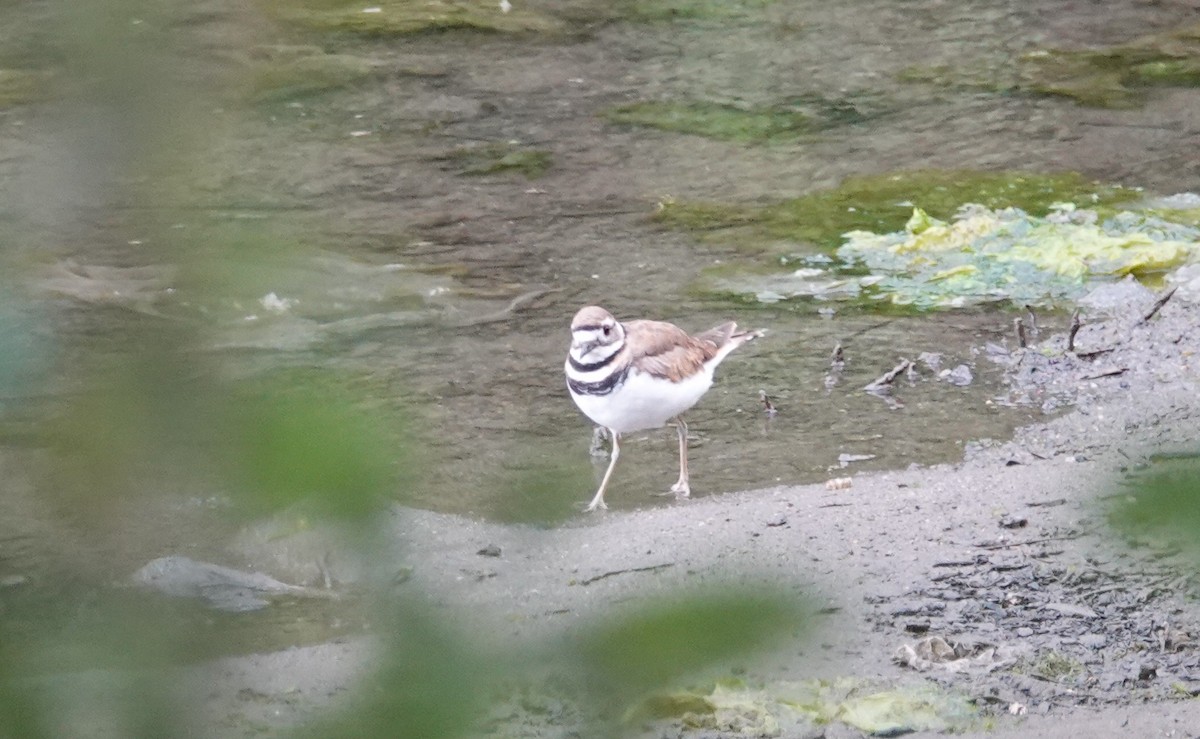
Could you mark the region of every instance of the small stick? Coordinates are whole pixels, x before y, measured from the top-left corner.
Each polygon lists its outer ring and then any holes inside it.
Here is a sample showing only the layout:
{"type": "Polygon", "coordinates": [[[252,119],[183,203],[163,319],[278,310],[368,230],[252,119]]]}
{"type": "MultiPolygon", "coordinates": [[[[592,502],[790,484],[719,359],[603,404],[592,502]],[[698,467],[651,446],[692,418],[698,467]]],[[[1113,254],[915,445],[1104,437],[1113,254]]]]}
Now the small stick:
{"type": "Polygon", "coordinates": [[[1079,309],[1076,309],[1072,316],[1067,343],[1067,352],[1075,352],[1075,339],[1078,332],[1082,326],[1079,309]]]}
{"type": "Polygon", "coordinates": [[[1030,305],[1025,305],[1024,307],[1027,311],[1029,322],[1029,328],[1031,335],[1036,336],[1041,332],[1037,322],[1037,318],[1032,306],[1030,305]]]}
{"type": "Polygon", "coordinates": [[[1024,322],[1020,317],[1014,318],[1014,327],[1018,342],[1018,346],[1021,348],[1027,348],[1027,340],[1024,322]]]}
{"type": "Polygon", "coordinates": [[[768,417],[774,417],[778,411],[765,391],[765,390],[760,389],[760,402],[762,403],[764,411],[768,417]]]}
{"type": "Polygon", "coordinates": [[[666,562],[666,563],[609,571],[598,574],[580,581],[578,585],[587,586],[603,579],[618,575],[646,572],[656,572],[674,566],[674,562],[666,562]]]}
{"type": "Polygon", "coordinates": [[[824,384],[827,391],[838,384],[845,364],[844,357],[844,352],[842,344],[839,341],[835,346],[831,355],[830,370],[825,376],[824,384]]]}
{"type": "Polygon", "coordinates": [[[1084,534],[1080,533],[1061,536],[1051,536],[1020,541],[1007,542],[995,544],[980,544],[972,545],[978,548],[986,550],[994,550],[1003,549],[1032,544],[1044,543],[1054,541],[1063,541],[1081,538],[1084,534]]]}
{"type": "Polygon", "coordinates": [[[471,327],[483,324],[505,321],[511,318],[517,312],[523,310],[532,302],[545,295],[561,291],[562,287],[553,289],[537,289],[522,294],[512,299],[506,307],[495,312],[461,321],[458,325],[462,327],[471,327]]]}
{"type": "Polygon", "coordinates": [[[875,380],[867,385],[864,389],[871,390],[876,390],[891,386],[897,377],[906,372],[913,365],[910,360],[902,358],[900,362],[892,369],[885,373],[875,380]]]}
{"type": "Polygon", "coordinates": [[[1128,371],[1129,368],[1121,367],[1111,369],[1094,374],[1082,377],[1081,380],[1092,380],[1101,378],[1121,375],[1128,371]]]}
{"type": "Polygon", "coordinates": [[[1144,323],[1152,319],[1171,298],[1175,293],[1179,286],[1176,286],[1171,288],[1158,297],[1150,309],[1144,315],[1140,321],[1144,323]]]}

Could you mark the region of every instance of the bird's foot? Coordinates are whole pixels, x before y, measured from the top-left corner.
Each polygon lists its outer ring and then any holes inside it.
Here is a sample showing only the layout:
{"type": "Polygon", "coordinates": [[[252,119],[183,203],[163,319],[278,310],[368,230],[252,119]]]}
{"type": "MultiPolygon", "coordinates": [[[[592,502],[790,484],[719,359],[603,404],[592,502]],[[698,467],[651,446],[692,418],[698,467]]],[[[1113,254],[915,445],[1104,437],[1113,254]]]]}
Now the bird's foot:
{"type": "Polygon", "coordinates": [[[680,480],[670,488],[670,493],[675,495],[678,498],[686,498],[690,497],[690,486],[686,480],[680,480]]]}
{"type": "Polygon", "coordinates": [[[598,499],[590,502],[590,503],[583,507],[584,512],[593,512],[597,510],[607,510],[608,508],[607,504],[602,499],[598,499]]]}

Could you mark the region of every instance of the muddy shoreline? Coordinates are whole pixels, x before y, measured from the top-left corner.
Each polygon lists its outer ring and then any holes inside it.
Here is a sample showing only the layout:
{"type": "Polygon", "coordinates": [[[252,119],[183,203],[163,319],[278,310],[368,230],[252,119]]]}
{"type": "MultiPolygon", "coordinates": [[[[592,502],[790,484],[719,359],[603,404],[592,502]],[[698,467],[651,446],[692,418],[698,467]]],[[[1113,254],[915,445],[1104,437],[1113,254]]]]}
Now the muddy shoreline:
{"type": "MultiPolygon", "coordinates": [[[[558,529],[500,525],[466,517],[395,508],[386,527],[397,555],[383,566],[409,571],[405,591],[433,603],[436,613],[479,649],[538,654],[543,646],[583,633],[608,612],[681,589],[735,579],[812,597],[820,615],[811,631],[735,666],[742,682],[762,687],[811,678],[857,678],[879,686],[931,685],[960,693],[974,701],[981,717],[966,736],[1190,735],[1200,723],[1200,605],[1194,563],[1171,548],[1126,545],[1107,525],[1105,501],[1121,490],[1119,482],[1161,452],[1193,452],[1200,406],[1196,399],[1199,306],[1179,297],[1146,323],[1129,314],[1090,323],[1078,340],[1104,346],[1106,366],[1126,368],[1118,374],[1077,367],[1050,349],[1037,353],[1064,361],[1057,384],[1072,391],[1075,409],[1052,420],[1022,428],[1010,442],[975,444],[961,464],[855,475],[851,489],[787,486],[717,495],[666,507],[580,516],[558,529]],[[938,656],[937,638],[956,653],[938,656]],[[903,660],[906,644],[923,658],[903,660]]],[[[349,692],[370,663],[370,640],[355,640],[230,659],[187,670],[209,696],[203,710],[210,735],[227,735],[240,725],[291,727],[349,692]]],[[[483,735],[568,736],[583,729],[579,712],[563,705],[549,712],[500,701],[483,735]]],[[[670,719],[629,728],[635,736],[742,736],[733,726],[699,730],[670,719]]],[[[860,731],[838,721],[816,728],[780,717],[779,736],[860,736],[860,731]]],[[[1053,335],[1042,346],[1053,347],[1066,338],[1053,335]]]]}

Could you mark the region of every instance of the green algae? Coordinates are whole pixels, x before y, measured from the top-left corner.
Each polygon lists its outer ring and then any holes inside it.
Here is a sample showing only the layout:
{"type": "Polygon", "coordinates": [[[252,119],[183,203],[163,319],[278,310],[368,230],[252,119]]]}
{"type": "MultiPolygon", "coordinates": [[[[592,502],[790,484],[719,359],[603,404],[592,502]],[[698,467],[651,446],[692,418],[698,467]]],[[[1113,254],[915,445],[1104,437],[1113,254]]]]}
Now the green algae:
{"type": "Polygon", "coordinates": [[[347,54],[325,53],[320,47],[279,45],[256,49],[248,78],[248,98],[258,102],[273,102],[293,100],[351,86],[376,75],[376,66],[368,59],[347,54]]]}
{"type": "Polygon", "coordinates": [[[1084,106],[1110,108],[1134,108],[1144,103],[1144,92],[1129,85],[1131,64],[1122,64],[1120,55],[1110,52],[1040,50],[1023,56],[1020,61],[1021,76],[1020,89],[1039,94],[1069,98],[1084,106]]]}
{"type": "Polygon", "coordinates": [[[819,127],[811,118],[803,113],[784,107],[755,107],[705,101],[644,101],[614,107],[605,113],[605,118],[612,123],[648,127],[668,131],[706,136],[711,138],[743,142],[762,142],[798,136],[815,130],[819,127]]]}
{"type": "Polygon", "coordinates": [[[784,681],[753,689],[736,680],[726,680],[703,688],[650,695],[625,716],[628,723],[651,719],[676,721],[689,729],[753,736],[779,736],[787,726],[790,731],[798,731],[797,726],[812,728],[839,722],[868,734],[892,736],[915,731],[961,731],[976,727],[981,718],[967,697],[926,684],[892,687],[857,678],[841,678],[833,680],[784,681]]]}
{"type": "Polygon", "coordinates": [[[1200,23],[1171,31],[1139,37],[1128,43],[1089,49],[1038,49],[1019,56],[1010,64],[963,63],[906,67],[895,74],[898,81],[926,83],[949,88],[972,89],[1001,94],[1018,93],[1029,95],[1063,97],[1085,106],[1120,109],[1134,108],[1143,104],[1150,91],[1157,87],[1200,87],[1200,23]]]}
{"type": "Polygon", "coordinates": [[[895,76],[898,81],[909,83],[924,83],[949,88],[980,90],[987,92],[1002,93],[1013,91],[1018,87],[1018,76],[1012,71],[992,64],[964,62],[959,64],[923,65],[911,65],[898,71],[895,76]]]}
{"type": "Polygon", "coordinates": [[[922,170],[847,178],[840,186],[761,207],[715,203],[663,201],[655,220],[671,228],[735,239],[744,250],[780,252],[782,245],[793,252],[797,243],[824,249],[837,248],[844,233],[855,230],[894,231],[904,227],[915,203],[931,216],[944,219],[951,217],[963,203],[976,203],[991,208],[1016,207],[1034,214],[1044,214],[1055,202],[1082,202],[1095,206],[1120,204],[1138,197],[1135,191],[1095,183],[1076,173],[985,172],[970,170],[922,170]]]}
{"type": "Polygon", "coordinates": [[[906,314],[937,308],[956,308],[1005,301],[1044,305],[1075,298],[1095,281],[1130,274],[1152,278],[1178,265],[1197,258],[1196,215],[1186,208],[1142,206],[1134,210],[1121,210],[1142,197],[1139,191],[1092,182],[1075,173],[1039,174],[1015,172],[921,171],[848,179],[839,187],[764,206],[663,201],[656,219],[664,226],[686,230],[703,239],[738,245],[739,255],[703,269],[688,289],[693,295],[751,306],[801,300],[836,301],[840,310],[906,314]]]}
{"type": "Polygon", "coordinates": [[[1014,208],[993,210],[976,205],[964,205],[950,223],[934,219],[917,207],[902,231],[880,233],[864,230],[849,231],[832,258],[825,255],[777,257],[771,262],[733,263],[703,272],[698,289],[723,297],[734,295],[744,301],[771,303],[797,298],[831,300],[861,308],[878,307],[885,312],[956,308],[1005,301],[1020,305],[1048,305],[1075,299],[1097,281],[1127,275],[1155,278],[1171,268],[1200,259],[1200,228],[1163,219],[1150,211],[1122,211],[1102,221],[1096,212],[1063,203],[1043,219],[1014,208]]]}
{"type": "Polygon", "coordinates": [[[520,4],[512,4],[506,12],[495,0],[342,0],[287,0],[265,3],[266,10],[279,19],[298,26],[321,32],[338,32],[380,37],[458,30],[504,33],[557,33],[566,30],[564,22],[551,16],[539,13],[520,4]]]}
{"type": "Polygon", "coordinates": [[[1196,208],[1179,209],[1169,208],[1157,208],[1149,209],[1147,212],[1169,221],[1194,226],[1200,226],[1200,207],[1196,208]]]}
{"type": "Polygon", "coordinates": [[[684,99],[634,102],[613,107],[603,112],[602,116],[612,124],[639,126],[749,144],[769,144],[779,142],[793,142],[831,128],[857,124],[887,114],[893,107],[871,95],[825,97],[814,93],[786,98],[770,105],[754,105],[746,103],[697,99],[684,99]]]}
{"type": "Polygon", "coordinates": [[[453,149],[436,158],[451,163],[464,175],[487,175],[511,172],[522,174],[528,179],[535,179],[543,175],[553,163],[552,154],[542,150],[527,148],[511,142],[504,143],[491,143],[479,146],[466,146],[453,149]]]}
{"type": "Polygon", "coordinates": [[[1113,108],[1130,108],[1142,104],[1148,89],[1159,86],[1200,87],[1200,23],[1167,32],[1140,37],[1128,43],[1092,50],[1042,50],[1023,56],[1020,61],[1022,87],[1038,93],[1068,97],[1083,105],[1113,108]]]}
{"type": "Polygon", "coordinates": [[[850,232],[836,254],[842,263],[866,266],[871,277],[854,281],[868,297],[921,308],[960,307],[968,304],[1008,300],[1019,305],[1041,305],[1075,298],[1097,280],[1128,275],[1151,276],[1200,257],[1200,230],[1134,212],[1123,212],[1100,223],[1095,211],[1078,210],[1065,204],[1045,218],[1032,217],[1018,209],[991,210],[977,206],[964,206],[951,223],[938,221],[917,208],[902,232],[880,234],[864,231],[850,232]]]}

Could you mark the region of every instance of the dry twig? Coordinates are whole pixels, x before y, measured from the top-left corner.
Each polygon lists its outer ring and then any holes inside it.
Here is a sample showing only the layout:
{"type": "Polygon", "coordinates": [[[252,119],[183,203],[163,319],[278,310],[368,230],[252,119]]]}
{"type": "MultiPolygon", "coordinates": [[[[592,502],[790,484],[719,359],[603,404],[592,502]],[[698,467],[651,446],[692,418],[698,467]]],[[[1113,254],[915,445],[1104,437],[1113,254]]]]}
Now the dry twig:
{"type": "Polygon", "coordinates": [[[760,401],[763,407],[765,414],[769,417],[774,417],[778,411],[765,391],[765,390],[760,389],[759,396],[760,394],[760,401]]]}
{"type": "Polygon", "coordinates": [[[617,575],[646,572],[656,572],[674,566],[674,562],[669,562],[660,564],[629,568],[603,572],[580,581],[578,585],[587,586],[603,579],[617,575]]]}
{"type": "Polygon", "coordinates": [[[1067,352],[1075,352],[1075,339],[1078,332],[1082,326],[1079,309],[1076,309],[1072,315],[1067,342],[1067,352]]]}
{"type": "Polygon", "coordinates": [[[871,391],[877,391],[889,388],[900,375],[908,371],[914,365],[910,360],[902,358],[899,364],[870,383],[864,389],[871,391]]]}
{"type": "Polygon", "coordinates": [[[1147,322],[1153,318],[1171,298],[1175,293],[1179,286],[1176,286],[1169,289],[1157,298],[1151,307],[1142,317],[1140,322],[1147,322]]]}

